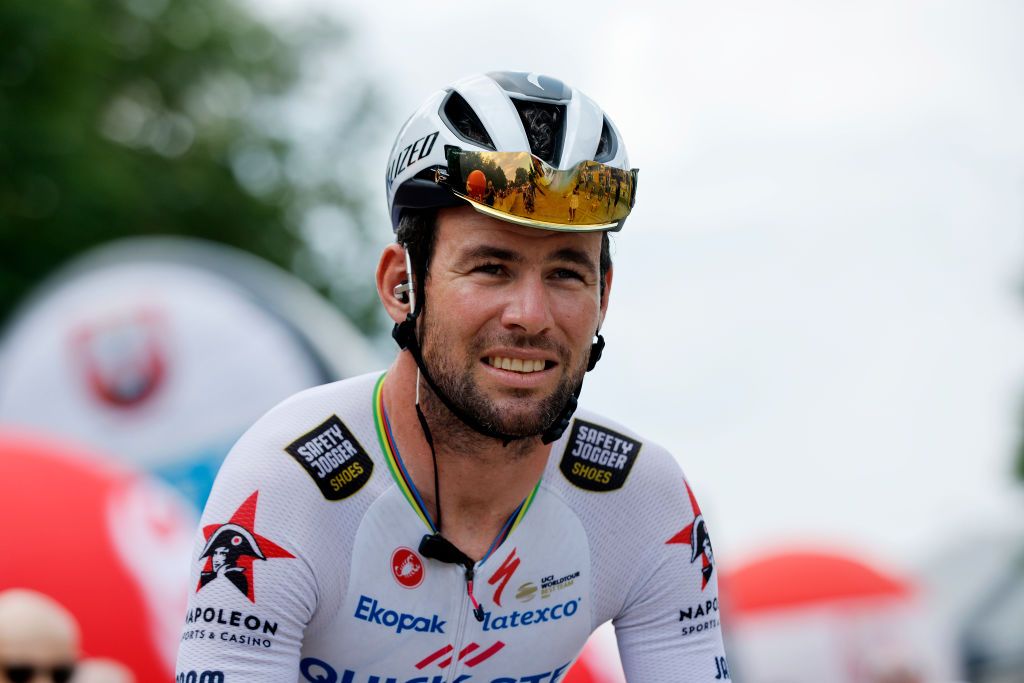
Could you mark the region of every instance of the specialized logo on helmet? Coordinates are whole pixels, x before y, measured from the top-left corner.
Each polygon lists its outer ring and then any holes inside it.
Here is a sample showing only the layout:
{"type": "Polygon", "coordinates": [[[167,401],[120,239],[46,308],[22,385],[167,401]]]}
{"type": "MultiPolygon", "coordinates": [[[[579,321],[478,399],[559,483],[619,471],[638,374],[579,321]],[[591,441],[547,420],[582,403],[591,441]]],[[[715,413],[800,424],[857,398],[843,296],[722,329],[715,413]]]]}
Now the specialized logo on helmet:
{"type": "Polygon", "coordinates": [[[206,544],[200,556],[205,562],[196,591],[219,579],[225,579],[255,604],[253,565],[255,560],[267,560],[273,558],[295,558],[289,552],[254,531],[258,491],[254,491],[238,508],[227,523],[208,525],[203,528],[206,544]]]}
{"type": "Polygon", "coordinates": [[[702,577],[701,590],[705,588],[711,577],[714,569],[714,557],[710,538],[698,504],[687,482],[684,480],[694,517],[693,521],[676,534],[666,541],[666,544],[685,544],[690,545],[691,549],[690,563],[695,563],[699,557],[702,563],[701,572],[702,577]]]}
{"type": "Polygon", "coordinates": [[[386,176],[386,183],[389,190],[395,178],[406,169],[418,162],[429,157],[439,134],[439,130],[419,138],[401,150],[389,161],[386,176]]]}
{"type": "Polygon", "coordinates": [[[576,486],[590,491],[605,492],[622,488],[640,450],[642,444],[638,441],[601,426],[577,419],[574,423],[559,469],[567,479],[576,486]]]}
{"type": "Polygon", "coordinates": [[[391,568],[394,578],[402,587],[410,589],[416,588],[423,582],[425,574],[423,562],[415,552],[405,547],[398,547],[391,556],[391,568]]]}

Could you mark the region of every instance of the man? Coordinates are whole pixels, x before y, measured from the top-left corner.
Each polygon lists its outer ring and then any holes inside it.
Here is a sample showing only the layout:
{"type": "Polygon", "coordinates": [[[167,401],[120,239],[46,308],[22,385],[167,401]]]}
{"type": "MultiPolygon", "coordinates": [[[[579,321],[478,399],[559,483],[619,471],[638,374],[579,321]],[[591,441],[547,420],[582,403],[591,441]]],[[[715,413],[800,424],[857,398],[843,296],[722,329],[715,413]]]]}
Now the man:
{"type": "Polygon", "coordinates": [[[728,679],[718,623],[717,579],[700,510],[673,457],[614,422],[576,409],[584,374],[598,362],[605,340],[599,335],[611,292],[612,274],[607,232],[621,228],[635,198],[636,178],[616,128],[591,99],[551,77],[500,72],[465,79],[431,97],[400,131],[388,165],[386,186],[397,242],[385,248],[377,269],[377,287],[401,350],[387,371],[305,391],[274,409],[243,436],[222,468],[206,511],[195,557],[195,580],[179,657],[179,680],[314,681],[329,683],[555,683],[562,680],[592,630],[610,618],[615,622],[625,670],[631,683],[728,679]],[[261,554],[240,552],[235,562],[247,585],[200,579],[215,573],[211,551],[226,525],[245,530],[261,554]],[[609,173],[622,188],[619,201],[579,207],[567,224],[569,188],[609,173]],[[521,196],[493,207],[472,191],[483,178],[521,196]]]}

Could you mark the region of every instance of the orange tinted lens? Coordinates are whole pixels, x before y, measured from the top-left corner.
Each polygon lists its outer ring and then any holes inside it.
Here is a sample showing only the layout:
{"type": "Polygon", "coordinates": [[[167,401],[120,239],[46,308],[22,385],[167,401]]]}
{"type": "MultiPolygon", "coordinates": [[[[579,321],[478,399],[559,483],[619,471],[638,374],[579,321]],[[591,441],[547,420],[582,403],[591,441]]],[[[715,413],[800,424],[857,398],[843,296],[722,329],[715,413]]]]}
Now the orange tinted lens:
{"type": "Polygon", "coordinates": [[[628,171],[589,161],[581,162],[571,169],[559,171],[528,152],[467,152],[454,147],[448,147],[448,183],[454,193],[470,201],[478,208],[487,213],[503,214],[523,224],[567,230],[591,230],[618,229],[618,223],[627,217],[635,199],[636,170],[628,171]]]}

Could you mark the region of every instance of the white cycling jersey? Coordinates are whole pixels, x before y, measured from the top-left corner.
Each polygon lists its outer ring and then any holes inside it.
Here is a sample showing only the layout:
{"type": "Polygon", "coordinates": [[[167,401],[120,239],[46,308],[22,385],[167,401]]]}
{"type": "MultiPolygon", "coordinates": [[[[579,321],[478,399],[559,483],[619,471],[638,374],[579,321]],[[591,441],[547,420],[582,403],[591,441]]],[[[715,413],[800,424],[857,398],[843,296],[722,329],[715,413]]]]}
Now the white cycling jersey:
{"type": "Polygon", "coordinates": [[[718,619],[717,579],[710,541],[696,501],[672,455],[608,420],[581,410],[554,446],[542,480],[507,522],[486,556],[475,565],[470,586],[463,567],[422,557],[416,549],[432,526],[393,442],[381,397],[382,375],[373,374],[315,388],[292,397],[268,413],[241,438],[222,467],[205,510],[193,557],[193,585],[177,663],[177,683],[241,683],[294,681],[328,683],[556,683],[562,680],[593,629],[612,619],[625,672],[630,683],[705,682],[728,679],[718,619]],[[480,621],[474,613],[473,599],[480,603],[480,621]]]}

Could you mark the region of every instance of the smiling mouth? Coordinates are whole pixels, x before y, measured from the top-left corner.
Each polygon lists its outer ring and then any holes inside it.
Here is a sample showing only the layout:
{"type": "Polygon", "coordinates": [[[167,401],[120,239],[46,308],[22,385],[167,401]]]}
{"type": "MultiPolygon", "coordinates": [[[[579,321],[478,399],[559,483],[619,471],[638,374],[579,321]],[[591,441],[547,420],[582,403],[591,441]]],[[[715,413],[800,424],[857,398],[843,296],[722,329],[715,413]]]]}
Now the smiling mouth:
{"type": "Polygon", "coordinates": [[[547,362],[541,359],[528,359],[512,358],[497,356],[483,358],[483,361],[495,368],[525,374],[543,371],[547,366],[547,362]]]}

